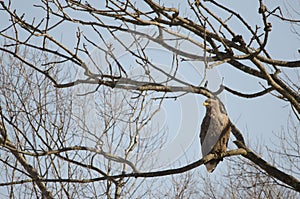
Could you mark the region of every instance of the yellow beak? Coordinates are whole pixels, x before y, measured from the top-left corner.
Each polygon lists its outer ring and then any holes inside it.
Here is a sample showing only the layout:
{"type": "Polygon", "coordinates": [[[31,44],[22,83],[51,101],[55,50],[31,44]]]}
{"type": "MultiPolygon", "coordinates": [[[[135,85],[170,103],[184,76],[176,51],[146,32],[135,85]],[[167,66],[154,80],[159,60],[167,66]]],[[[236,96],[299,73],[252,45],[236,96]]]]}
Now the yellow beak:
{"type": "Polygon", "coordinates": [[[208,106],[210,104],[206,102],[205,103],[204,101],[203,106],[208,106]]]}

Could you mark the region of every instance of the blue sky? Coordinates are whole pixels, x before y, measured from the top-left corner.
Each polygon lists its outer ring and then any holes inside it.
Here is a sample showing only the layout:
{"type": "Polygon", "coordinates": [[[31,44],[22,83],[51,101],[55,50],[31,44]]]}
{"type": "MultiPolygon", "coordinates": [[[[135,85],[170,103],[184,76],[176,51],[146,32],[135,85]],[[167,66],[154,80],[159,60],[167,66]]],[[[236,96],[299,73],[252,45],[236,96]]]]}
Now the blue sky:
{"type": "MultiPolygon", "coordinates": [[[[246,140],[255,146],[258,141],[264,149],[265,146],[272,147],[271,141],[276,133],[280,132],[282,127],[286,127],[288,117],[291,112],[289,104],[270,95],[266,95],[255,99],[248,99],[240,98],[226,92],[223,97],[230,118],[244,134],[246,140]]],[[[163,105],[162,112],[158,115],[156,119],[158,123],[164,121],[162,125],[169,130],[169,139],[168,144],[159,157],[171,162],[180,157],[184,159],[195,160],[200,156],[199,141],[198,136],[200,129],[200,123],[204,114],[204,109],[201,103],[206,99],[202,96],[192,95],[187,95],[176,101],[166,100],[163,105]]],[[[273,26],[267,48],[272,57],[276,59],[291,60],[300,59],[300,55],[296,52],[300,47],[300,42],[299,37],[291,32],[291,24],[285,23],[271,16],[270,21],[273,26]]],[[[209,88],[213,90],[217,89],[220,82],[224,77],[224,84],[233,89],[246,93],[253,93],[262,90],[259,82],[266,86],[266,82],[256,78],[250,77],[238,71],[227,64],[223,64],[209,71],[207,77],[209,81],[209,88]]],[[[258,1],[235,1],[223,1],[246,18],[253,27],[257,24],[261,25],[261,19],[257,16],[258,5],[258,1]]],[[[187,79],[195,84],[203,77],[202,71],[203,63],[195,62],[191,63],[180,63],[182,67],[190,69],[180,71],[182,78],[187,79]]],[[[51,33],[61,42],[73,49],[76,40],[75,27],[68,24],[61,27],[59,31],[51,33]]],[[[32,4],[39,1],[14,1],[13,4],[18,13],[25,13],[29,21],[34,17],[42,17],[38,8],[32,8],[32,4]]],[[[168,65],[171,61],[166,59],[167,56],[161,52],[159,46],[153,46],[154,51],[155,63],[162,65],[168,65]]],[[[241,24],[237,23],[232,18],[232,28],[241,34],[245,31],[241,24]]],[[[268,1],[266,6],[271,10],[278,6],[278,2],[283,5],[283,1],[268,1]]],[[[299,2],[293,1],[295,5],[291,6],[296,10],[300,10],[299,2]]],[[[179,2],[184,5],[181,1],[165,1],[168,3],[175,5],[179,2]]],[[[0,12],[2,27],[5,23],[2,12],[0,12]]],[[[292,75],[296,74],[295,70],[285,70],[292,75]]],[[[180,6],[183,13],[188,11],[184,6],[180,6]]],[[[129,67],[134,67],[134,63],[128,63],[129,67]]],[[[87,35],[93,35],[89,32],[86,32],[87,35]]],[[[121,51],[120,56],[125,56],[121,51]]],[[[108,37],[107,40],[114,40],[108,37]]],[[[86,30],[83,26],[81,30],[86,30]]],[[[300,16],[296,16],[299,20],[300,16]]]]}

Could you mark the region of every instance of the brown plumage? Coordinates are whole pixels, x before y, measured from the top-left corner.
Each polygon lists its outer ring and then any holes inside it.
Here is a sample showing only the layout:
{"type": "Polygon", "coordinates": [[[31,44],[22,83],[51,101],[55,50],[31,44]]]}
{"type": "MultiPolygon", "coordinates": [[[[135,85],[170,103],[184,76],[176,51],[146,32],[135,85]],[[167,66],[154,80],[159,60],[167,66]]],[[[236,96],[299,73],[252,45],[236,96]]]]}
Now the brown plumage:
{"type": "MultiPolygon", "coordinates": [[[[204,156],[210,153],[220,154],[226,151],[231,130],[229,119],[227,115],[226,110],[224,106],[220,100],[216,98],[215,99],[209,98],[203,104],[206,108],[206,114],[202,122],[201,126],[200,139],[201,143],[202,155],[204,156]]],[[[208,172],[213,172],[217,165],[221,160],[211,160],[205,164],[208,172]]]]}

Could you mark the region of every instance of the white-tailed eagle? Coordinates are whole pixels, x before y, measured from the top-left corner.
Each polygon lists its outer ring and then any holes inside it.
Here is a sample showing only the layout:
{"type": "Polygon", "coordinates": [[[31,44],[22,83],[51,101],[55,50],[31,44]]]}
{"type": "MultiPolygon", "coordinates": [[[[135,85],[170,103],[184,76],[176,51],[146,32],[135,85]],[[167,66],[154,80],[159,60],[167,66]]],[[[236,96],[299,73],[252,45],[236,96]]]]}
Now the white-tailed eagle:
{"type": "MultiPolygon", "coordinates": [[[[206,108],[206,114],[202,122],[201,127],[200,137],[202,153],[203,157],[211,153],[219,155],[222,153],[226,152],[231,130],[230,123],[226,110],[224,106],[221,101],[217,98],[208,98],[203,104],[206,108]]],[[[213,172],[217,165],[222,159],[212,160],[205,164],[208,172],[213,172]]]]}

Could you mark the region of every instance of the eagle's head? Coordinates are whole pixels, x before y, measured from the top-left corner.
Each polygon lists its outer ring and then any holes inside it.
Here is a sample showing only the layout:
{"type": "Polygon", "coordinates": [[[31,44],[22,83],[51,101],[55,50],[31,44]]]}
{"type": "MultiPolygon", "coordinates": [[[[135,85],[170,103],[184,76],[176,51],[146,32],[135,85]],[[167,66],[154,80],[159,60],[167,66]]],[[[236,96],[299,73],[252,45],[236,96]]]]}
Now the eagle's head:
{"type": "Polygon", "coordinates": [[[220,100],[216,98],[208,98],[208,99],[204,101],[203,105],[205,106],[208,111],[213,110],[211,109],[215,109],[215,110],[224,114],[227,114],[227,112],[224,106],[220,100]]]}
{"type": "Polygon", "coordinates": [[[203,104],[206,108],[206,109],[210,110],[208,109],[217,108],[219,105],[219,103],[217,99],[209,98],[206,100],[205,100],[203,104]]]}

